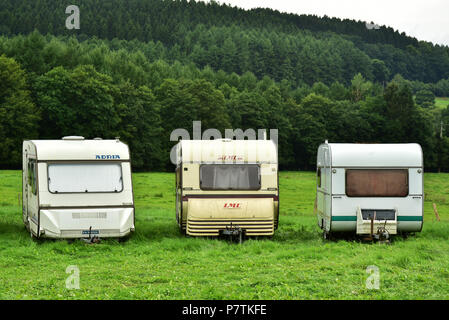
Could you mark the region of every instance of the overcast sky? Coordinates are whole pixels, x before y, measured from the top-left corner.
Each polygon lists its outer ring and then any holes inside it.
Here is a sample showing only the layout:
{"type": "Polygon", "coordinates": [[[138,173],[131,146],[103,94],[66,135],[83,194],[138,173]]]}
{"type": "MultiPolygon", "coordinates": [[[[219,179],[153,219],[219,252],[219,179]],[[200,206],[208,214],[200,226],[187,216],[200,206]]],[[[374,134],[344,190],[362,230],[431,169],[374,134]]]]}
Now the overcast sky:
{"type": "Polygon", "coordinates": [[[430,41],[436,44],[440,44],[449,45],[449,0],[443,0],[335,0],[230,0],[218,0],[219,3],[225,3],[247,9],[259,7],[271,8],[284,12],[300,14],[314,14],[320,16],[326,15],[332,17],[347,18],[369,22],[373,21],[377,24],[389,26],[396,30],[403,32],[420,40],[430,41]]]}

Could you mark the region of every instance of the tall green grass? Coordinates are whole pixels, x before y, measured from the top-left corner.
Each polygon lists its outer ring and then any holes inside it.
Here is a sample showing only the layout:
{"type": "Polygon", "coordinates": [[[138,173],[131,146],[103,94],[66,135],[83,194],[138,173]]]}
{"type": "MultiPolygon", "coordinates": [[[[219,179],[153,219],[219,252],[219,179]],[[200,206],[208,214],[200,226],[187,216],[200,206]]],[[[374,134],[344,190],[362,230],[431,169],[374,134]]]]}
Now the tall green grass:
{"type": "Polygon", "coordinates": [[[445,109],[449,104],[449,98],[445,97],[437,97],[435,100],[435,104],[438,108],[445,109]]]}
{"type": "Polygon", "coordinates": [[[281,207],[280,226],[272,240],[249,240],[240,245],[221,240],[185,237],[180,234],[176,225],[174,207],[174,173],[134,173],[136,211],[136,233],[127,241],[103,240],[100,244],[90,245],[77,241],[70,243],[64,240],[32,241],[22,224],[18,196],[21,186],[20,171],[0,171],[0,299],[267,299],[449,299],[449,174],[425,174],[426,204],[423,232],[405,239],[398,237],[389,245],[364,243],[352,238],[326,242],[322,240],[313,211],[315,183],[314,172],[282,172],[280,176],[280,195],[281,207]],[[69,290],[65,288],[66,269],[71,264],[80,268],[80,290],[69,290]],[[380,269],[380,290],[368,290],[364,284],[367,278],[366,267],[374,264],[380,269]],[[431,202],[437,203],[442,222],[436,222],[431,202]]]}

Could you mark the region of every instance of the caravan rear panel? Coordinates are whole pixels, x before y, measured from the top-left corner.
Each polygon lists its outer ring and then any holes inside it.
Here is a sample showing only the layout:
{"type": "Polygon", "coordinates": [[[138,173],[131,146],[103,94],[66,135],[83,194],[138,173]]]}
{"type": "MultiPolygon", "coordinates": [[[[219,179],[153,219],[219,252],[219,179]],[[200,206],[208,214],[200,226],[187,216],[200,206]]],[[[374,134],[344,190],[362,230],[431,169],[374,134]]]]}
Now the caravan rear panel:
{"type": "Polygon", "coordinates": [[[420,146],[416,144],[326,144],[319,146],[317,162],[317,211],[318,223],[325,233],[336,232],[356,232],[361,235],[366,233],[366,225],[371,224],[369,212],[375,215],[375,229],[383,225],[393,234],[400,232],[420,232],[423,224],[423,170],[422,151],[420,146]],[[385,215],[389,211],[393,216],[385,215]]]}

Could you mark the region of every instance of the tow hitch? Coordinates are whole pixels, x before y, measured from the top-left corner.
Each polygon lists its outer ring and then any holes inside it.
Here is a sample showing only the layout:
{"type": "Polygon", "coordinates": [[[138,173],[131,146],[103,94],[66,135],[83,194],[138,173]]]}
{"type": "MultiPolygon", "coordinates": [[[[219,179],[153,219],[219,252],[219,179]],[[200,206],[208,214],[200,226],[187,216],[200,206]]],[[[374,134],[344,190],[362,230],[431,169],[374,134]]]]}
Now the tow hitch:
{"type": "Polygon", "coordinates": [[[81,240],[89,244],[95,244],[100,243],[101,239],[97,236],[96,235],[92,236],[92,226],[90,226],[88,234],[89,236],[89,238],[81,238],[81,240]]]}
{"type": "Polygon", "coordinates": [[[390,235],[394,235],[397,234],[397,209],[361,209],[359,206],[357,209],[357,229],[356,233],[362,236],[364,240],[371,241],[377,241],[380,243],[390,243],[390,235]]]}
{"type": "Polygon", "coordinates": [[[386,227],[386,225],[387,221],[385,219],[385,222],[383,226],[379,226],[376,233],[374,233],[374,221],[376,216],[374,215],[375,216],[370,219],[371,220],[371,224],[370,229],[371,231],[368,237],[365,238],[365,240],[372,241],[376,240],[380,243],[390,243],[390,235],[386,227]]]}
{"type": "Polygon", "coordinates": [[[378,240],[380,244],[381,243],[388,243],[390,242],[389,238],[389,233],[387,229],[386,228],[386,220],[385,223],[383,226],[378,227],[377,232],[377,233],[373,235],[374,239],[378,240]]]}
{"type": "Polygon", "coordinates": [[[232,242],[238,239],[239,244],[243,243],[243,239],[245,234],[245,230],[237,226],[233,226],[231,221],[231,223],[228,227],[227,225],[226,228],[219,231],[220,236],[225,237],[227,237],[232,242]]]}

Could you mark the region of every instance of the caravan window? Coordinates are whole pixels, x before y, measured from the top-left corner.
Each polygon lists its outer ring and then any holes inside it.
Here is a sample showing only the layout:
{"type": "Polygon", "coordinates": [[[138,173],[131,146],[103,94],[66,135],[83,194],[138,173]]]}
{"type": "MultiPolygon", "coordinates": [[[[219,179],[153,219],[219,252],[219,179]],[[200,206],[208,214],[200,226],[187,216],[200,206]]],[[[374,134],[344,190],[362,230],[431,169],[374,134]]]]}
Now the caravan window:
{"type": "Polygon", "coordinates": [[[92,163],[56,163],[48,164],[48,188],[51,193],[76,193],[121,192],[123,189],[123,183],[121,165],[120,163],[92,163]]]}
{"type": "Polygon", "coordinates": [[[220,164],[218,165],[213,164],[209,165],[202,165],[200,168],[200,187],[204,190],[259,190],[261,186],[260,175],[260,170],[259,166],[254,164],[248,165],[220,164]]]}
{"type": "Polygon", "coordinates": [[[28,183],[30,187],[31,191],[32,194],[36,195],[37,193],[37,189],[36,170],[36,160],[32,159],[31,158],[28,162],[28,183]]]}
{"type": "Polygon", "coordinates": [[[176,188],[180,188],[182,183],[181,180],[181,167],[177,167],[175,172],[176,174],[175,178],[176,182],[175,181],[176,185],[176,188]]]}
{"type": "Polygon", "coordinates": [[[404,169],[373,169],[367,170],[355,169],[346,170],[346,195],[350,197],[404,197],[408,195],[408,170],[404,169]]]}
{"type": "Polygon", "coordinates": [[[317,184],[318,188],[321,188],[321,180],[322,182],[321,173],[321,167],[319,167],[317,171],[317,184]]]}

